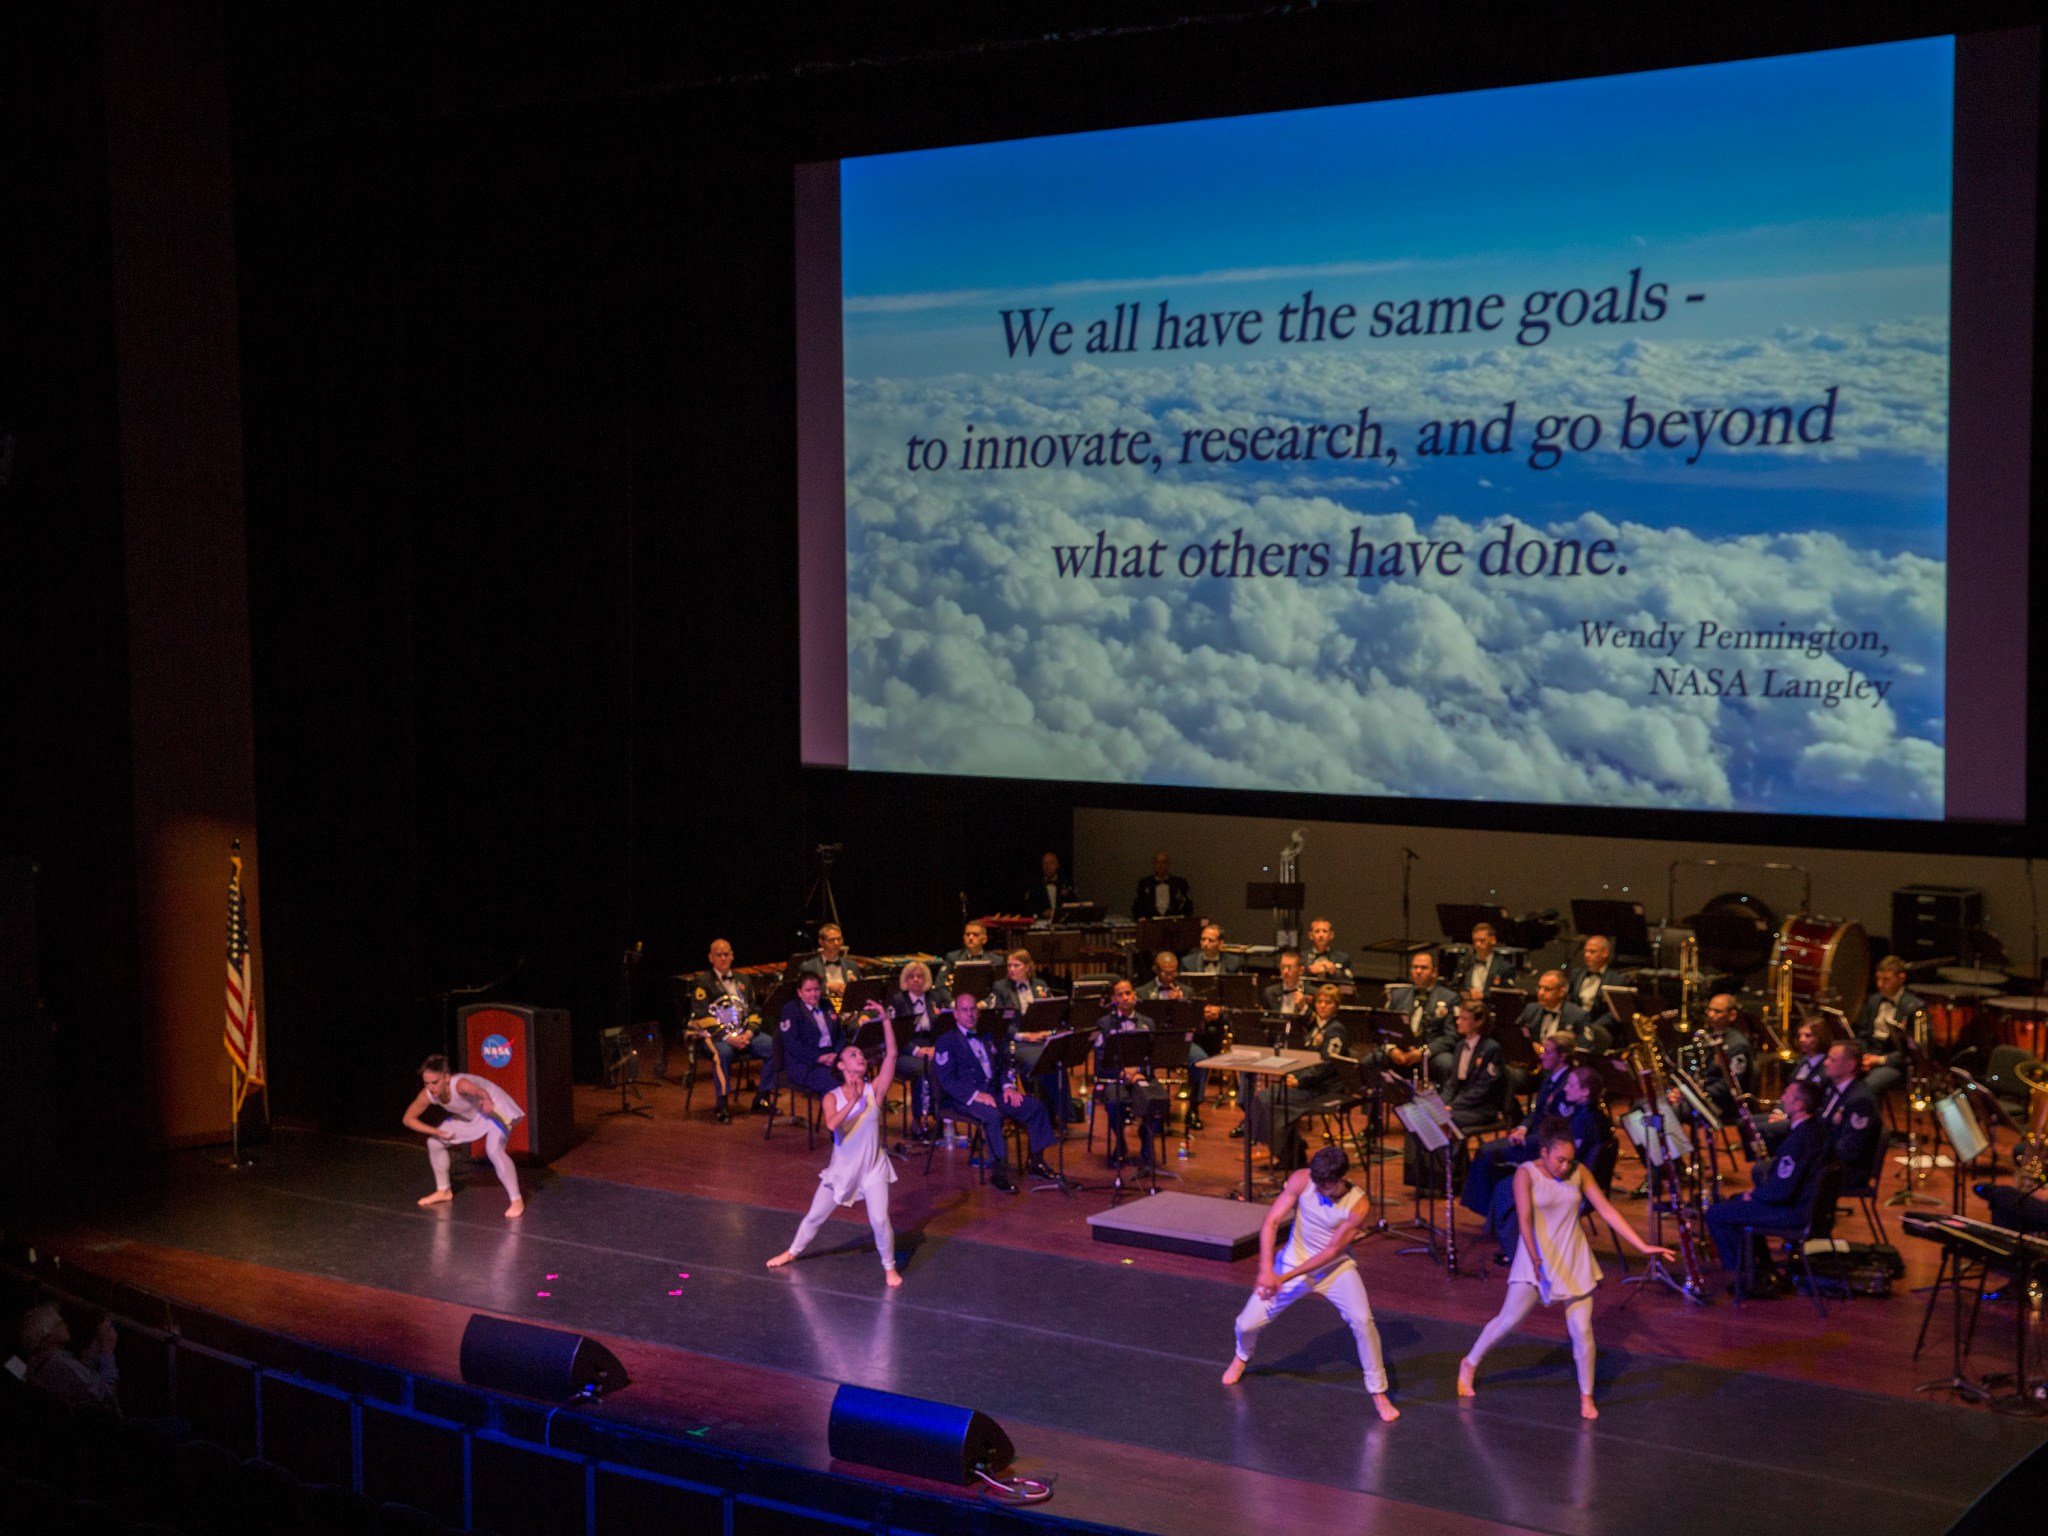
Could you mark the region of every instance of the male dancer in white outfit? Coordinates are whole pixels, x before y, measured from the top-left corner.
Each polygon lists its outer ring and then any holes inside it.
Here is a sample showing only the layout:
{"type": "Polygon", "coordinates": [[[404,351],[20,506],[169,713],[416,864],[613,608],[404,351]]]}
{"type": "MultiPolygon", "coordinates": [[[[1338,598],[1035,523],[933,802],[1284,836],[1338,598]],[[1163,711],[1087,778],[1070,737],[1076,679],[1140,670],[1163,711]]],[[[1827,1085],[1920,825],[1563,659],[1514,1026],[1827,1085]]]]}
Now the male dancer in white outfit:
{"type": "Polygon", "coordinates": [[[1291,1304],[1313,1290],[1337,1306],[1355,1337],[1366,1386],[1381,1420],[1391,1422],[1401,1415],[1390,1399],[1379,1339],[1362,1279],[1348,1250],[1370,1209],[1362,1191],[1348,1184],[1349,1159],[1343,1148],[1332,1146],[1316,1151],[1307,1168],[1295,1171],[1269,1210],[1261,1229],[1259,1272],[1255,1290],[1236,1320],[1235,1357],[1221,1378],[1224,1385],[1235,1385],[1244,1374],[1260,1331],[1291,1304]],[[1274,1253],[1278,1228],[1291,1210],[1295,1215],[1293,1228],[1277,1266],[1274,1253]]]}
{"type": "Polygon", "coordinates": [[[449,1146],[483,1140],[487,1156],[510,1201],[504,1215],[509,1219],[523,1215],[523,1202],[515,1168],[505,1147],[511,1124],[524,1117],[524,1112],[506,1091],[486,1078],[451,1073],[446,1057],[437,1054],[425,1059],[420,1072],[423,1087],[403,1116],[404,1127],[426,1137],[428,1154],[436,1185],[435,1192],[418,1200],[418,1205],[429,1206],[452,1200],[449,1146]],[[439,1126],[430,1126],[420,1118],[430,1104],[442,1109],[447,1117],[439,1126]]]}
{"type": "Polygon", "coordinates": [[[867,1083],[867,1058],[858,1046],[849,1044],[839,1054],[836,1063],[843,1085],[824,1094],[820,1105],[834,1143],[828,1166],[819,1174],[820,1186],[789,1248],[767,1261],[767,1268],[780,1268],[792,1262],[815,1237],[835,1207],[864,1201],[888,1287],[900,1287],[888,1207],[888,1189],[897,1177],[882,1138],[882,1121],[899,1054],[893,1024],[878,1003],[869,1003],[863,1016],[882,1020],[885,1053],[880,1071],[872,1084],[867,1083]]]}
{"type": "Polygon", "coordinates": [[[1603,1274],[1580,1224],[1582,1198],[1606,1221],[1618,1237],[1646,1256],[1676,1259],[1674,1251],[1646,1243],[1612,1205],[1583,1166],[1577,1165],[1573,1129],[1563,1117],[1551,1116],[1538,1127],[1539,1156],[1515,1170],[1514,1193],[1522,1235],[1510,1273],[1503,1305],[1459,1366],[1457,1389],[1460,1398],[1475,1397],[1474,1375],[1486,1352],[1522,1321],[1539,1299],[1546,1305],[1562,1301],[1574,1355],[1583,1420],[1599,1417],[1594,1401],[1595,1344],[1592,1328],[1592,1294],[1603,1274]]]}

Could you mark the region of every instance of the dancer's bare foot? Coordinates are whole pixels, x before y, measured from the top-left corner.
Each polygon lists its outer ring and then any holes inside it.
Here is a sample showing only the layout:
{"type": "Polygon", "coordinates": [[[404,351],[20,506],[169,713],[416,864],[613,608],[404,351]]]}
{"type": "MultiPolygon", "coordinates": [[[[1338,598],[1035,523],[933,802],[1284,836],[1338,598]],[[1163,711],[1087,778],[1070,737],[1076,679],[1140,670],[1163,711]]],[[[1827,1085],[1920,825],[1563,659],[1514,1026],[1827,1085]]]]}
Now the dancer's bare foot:
{"type": "Polygon", "coordinates": [[[1477,1397],[1474,1382],[1476,1367],[1468,1361],[1461,1361],[1458,1372],[1457,1383],[1457,1395],[1464,1398],[1477,1397]]]}
{"type": "Polygon", "coordinates": [[[1231,1363],[1221,1377],[1221,1384],[1228,1386],[1235,1385],[1242,1377],[1248,1363],[1245,1359],[1234,1357],[1231,1363]]]}
{"type": "Polygon", "coordinates": [[[885,1277],[886,1285],[890,1288],[900,1287],[903,1283],[902,1277],[894,1268],[885,1270],[885,1277]]]}
{"type": "Polygon", "coordinates": [[[1592,1394],[1581,1394],[1580,1411],[1582,1420],[1595,1420],[1600,1416],[1592,1394]]]}
{"type": "Polygon", "coordinates": [[[766,1267],[773,1269],[782,1267],[792,1262],[796,1256],[792,1251],[784,1251],[766,1261],[766,1267]]]}
{"type": "Polygon", "coordinates": [[[1384,1422],[1392,1422],[1400,1418],[1400,1410],[1392,1403],[1387,1393],[1375,1393],[1373,1397],[1373,1403],[1380,1419],[1384,1422]]]}
{"type": "Polygon", "coordinates": [[[515,1219],[523,1216],[524,1206],[523,1199],[514,1199],[509,1204],[504,1214],[507,1219],[515,1219]]]}
{"type": "Polygon", "coordinates": [[[421,1198],[416,1202],[421,1208],[441,1203],[451,1202],[453,1198],[452,1189],[443,1189],[421,1198]]]}

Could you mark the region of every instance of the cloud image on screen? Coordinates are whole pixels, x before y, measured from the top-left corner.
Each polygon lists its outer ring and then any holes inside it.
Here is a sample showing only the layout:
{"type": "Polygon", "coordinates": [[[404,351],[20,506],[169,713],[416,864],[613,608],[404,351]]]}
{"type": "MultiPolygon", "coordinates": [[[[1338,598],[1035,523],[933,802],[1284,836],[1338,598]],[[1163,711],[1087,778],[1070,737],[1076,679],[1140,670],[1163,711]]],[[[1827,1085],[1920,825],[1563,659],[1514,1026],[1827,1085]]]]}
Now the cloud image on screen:
{"type": "Polygon", "coordinates": [[[1925,818],[1942,815],[1947,604],[1948,183],[1953,48],[1938,40],[1629,77],[875,158],[843,165],[849,759],[854,768],[1460,799],[1925,818]],[[1370,336],[1376,306],[1498,294],[1494,328],[1370,336]],[[1159,348],[1161,306],[1177,319],[1212,313],[1225,344],[1159,348]],[[1068,463],[1073,443],[1145,433],[1138,463],[1068,463]],[[1352,335],[1281,340],[1283,305],[1302,329],[1348,302],[1352,335]],[[1321,428],[1318,456],[1230,456],[1229,442],[1301,440],[1321,428]],[[1554,322],[1574,289],[1582,324],[1523,325],[1531,293],[1554,322]],[[972,443],[1008,443],[1012,467],[972,469],[972,443]],[[1119,350],[1085,350],[1089,324],[1114,316],[1119,350]],[[1073,324],[1064,354],[1043,344],[1060,319],[1073,324]],[[1019,316],[1033,316],[1040,345],[1019,344],[1019,316]]]}

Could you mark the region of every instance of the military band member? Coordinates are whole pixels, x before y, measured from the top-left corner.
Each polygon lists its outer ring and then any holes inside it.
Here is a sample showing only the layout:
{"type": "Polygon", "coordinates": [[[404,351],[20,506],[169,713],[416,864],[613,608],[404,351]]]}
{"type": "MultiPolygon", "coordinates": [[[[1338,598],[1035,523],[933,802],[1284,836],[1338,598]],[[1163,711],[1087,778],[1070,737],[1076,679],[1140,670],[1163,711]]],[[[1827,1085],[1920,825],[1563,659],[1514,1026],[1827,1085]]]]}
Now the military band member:
{"type": "Polygon", "coordinates": [[[827,923],[818,930],[818,951],[798,964],[799,975],[808,974],[817,976],[822,982],[824,991],[833,1001],[835,1006],[844,993],[846,985],[860,976],[859,968],[845,951],[843,933],[837,924],[827,923]]]}
{"type": "Polygon", "coordinates": [[[1133,919],[1190,917],[1194,912],[1189,884],[1183,877],[1171,873],[1169,855],[1162,850],[1153,856],[1152,873],[1138,881],[1132,907],[1133,919]]]}
{"type": "Polygon", "coordinates": [[[1246,1123],[1253,1138],[1267,1142],[1278,1165],[1291,1167],[1299,1152],[1296,1124],[1309,1113],[1322,1094],[1337,1082],[1337,1070],[1326,1063],[1332,1055],[1352,1056],[1344,1023],[1339,1013],[1341,994],[1335,984],[1325,984],[1315,993],[1314,1024],[1302,1047],[1320,1053],[1324,1062],[1303,1067],[1287,1076],[1284,1114],[1280,1107],[1280,1084],[1264,1087],[1250,1097],[1246,1123]]]}
{"type": "Polygon", "coordinates": [[[1627,1040],[1629,1021],[1616,1021],[1606,996],[1606,987],[1622,985],[1622,974],[1612,969],[1613,942],[1605,935],[1590,935],[1583,942],[1580,958],[1567,968],[1567,995],[1585,1011],[1596,1048],[1605,1054],[1615,1038],[1627,1040]],[[1599,1044],[1601,1036],[1607,1037],[1608,1044],[1599,1044]]]}
{"type": "MultiPolygon", "coordinates": [[[[1786,1082],[1804,1082],[1815,1088],[1817,1105],[1824,1090],[1826,1052],[1831,1040],[1831,1031],[1823,1021],[1809,1019],[1801,1022],[1795,1033],[1795,1064],[1786,1082]]],[[[1758,1129],[1767,1147],[1774,1152],[1791,1130],[1791,1122],[1782,1108],[1773,1110],[1758,1129]]]]}
{"type": "Polygon", "coordinates": [[[1259,1006],[1268,1013],[1281,1013],[1295,1019],[1312,1010],[1315,1000],[1309,989],[1308,978],[1302,969],[1300,949],[1282,949],[1280,953],[1280,979],[1269,984],[1259,995],[1259,1006]]]}
{"type": "Polygon", "coordinates": [[[903,1054],[894,1071],[911,1084],[913,1118],[920,1138],[926,1134],[935,1103],[928,1068],[937,1036],[952,1025],[948,1015],[952,1000],[945,988],[933,986],[929,968],[919,961],[910,961],[899,972],[898,989],[890,1003],[892,1017],[909,1021],[911,1037],[909,1050],[903,1054]]]}
{"type": "Polygon", "coordinates": [[[1870,1091],[1862,1071],[1862,1054],[1855,1040],[1841,1040],[1830,1046],[1824,1059],[1822,1097],[1815,1115],[1831,1131],[1833,1157],[1859,1178],[1870,1165],[1879,1138],[1885,1136],[1880,1103],[1870,1091]]]}
{"type": "Polygon", "coordinates": [[[1827,1128],[1815,1115],[1821,1091],[1808,1081],[1788,1083],[1780,1102],[1788,1129],[1774,1155],[1751,1166],[1755,1189],[1708,1206],[1704,1218],[1723,1267],[1733,1272],[1740,1268],[1740,1234],[1743,1227],[1754,1226],[1760,1234],[1796,1235],[1806,1227],[1813,1184],[1830,1155],[1831,1139],[1827,1128]]]}
{"type": "Polygon", "coordinates": [[[1496,1186],[1505,1186],[1514,1168],[1534,1157],[1539,1149],[1532,1137],[1547,1117],[1565,1112],[1564,1090],[1577,1040],[1568,1032],[1553,1033],[1542,1045],[1530,1111],[1523,1121],[1503,1136],[1482,1144],[1471,1161],[1461,1196],[1463,1204],[1476,1215],[1490,1217],[1496,1186]]]}
{"type": "Polygon", "coordinates": [[[1926,1012],[1926,1003],[1906,989],[1907,965],[1896,956],[1887,956],[1875,966],[1876,991],[1866,999],[1853,1027],[1861,1049],[1866,1086],[1879,1101],[1907,1075],[1910,1060],[1908,1045],[1926,1012]]]}
{"type": "Polygon", "coordinates": [[[962,964],[989,964],[1001,969],[1003,958],[1001,954],[988,949],[988,931],[980,921],[970,921],[964,926],[962,946],[944,954],[941,961],[947,970],[950,985],[952,971],[962,964]]]}
{"type": "Polygon", "coordinates": [[[1255,1288],[1236,1321],[1234,1358],[1220,1380],[1229,1387],[1241,1380],[1263,1328],[1297,1300],[1313,1291],[1335,1304],[1354,1336],[1366,1387],[1380,1420],[1390,1422],[1400,1417],[1390,1398],[1379,1338],[1363,1283],[1350,1248],[1371,1208],[1362,1191],[1348,1182],[1349,1158],[1341,1147],[1319,1149],[1307,1168],[1291,1174],[1261,1227],[1259,1268],[1255,1288]],[[1292,1216],[1292,1231],[1276,1257],[1279,1227],[1292,1216]]]}
{"type": "MultiPolygon", "coordinates": [[[[1036,1074],[1035,1069],[1053,1030],[1025,1030],[1013,1026],[1010,1035],[1011,1057],[1022,1079],[1033,1083],[1034,1092],[1056,1118],[1080,1118],[1070,1114],[1068,1087],[1064,1073],[1058,1071],[1036,1074]]],[[[1020,948],[1010,951],[1005,958],[1006,974],[990,991],[989,1006],[999,1012],[1012,1014],[1019,1025],[1031,1004],[1057,996],[1052,986],[1035,976],[1035,962],[1028,950],[1020,948]]]]}
{"type": "Polygon", "coordinates": [[[1430,950],[1418,950],[1410,957],[1409,982],[1387,988],[1386,1008],[1407,1018],[1411,1038],[1409,1044],[1389,1047],[1386,1055],[1398,1068],[1413,1071],[1427,1061],[1430,1082],[1441,1086],[1453,1066],[1457,1048],[1455,1017],[1459,996],[1439,982],[1435,956],[1430,950]]]}
{"type": "Polygon", "coordinates": [[[1458,990],[1485,992],[1496,986],[1511,986],[1516,975],[1514,964],[1497,950],[1498,934],[1491,923],[1483,921],[1473,925],[1469,955],[1461,965],[1455,980],[1458,990]]]}
{"type": "Polygon", "coordinates": [[[1153,957],[1153,978],[1139,989],[1137,995],[1140,1000],[1185,1000],[1187,995],[1179,980],[1180,960],[1172,950],[1161,950],[1153,957]]]}
{"type": "Polygon", "coordinates": [[[1334,947],[1334,926],[1327,918],[1316,918],[1309,925],[1309,946],[1303,956],[1304,970],[1312,981],[1321,982],[1348,980],[1351,976],[1348,952],[1334,947]]]}
{"type": "Polygon", "coordinates": [[[1019,1089],[1006,1044],[989,1040],[979,1029],[978,1011],[972,998],[964,996],[955,999],[952,1028],[938,1038],[931,1068],[939,1086],[941,1114],[973,1118],[983,1129],[991,1184],[1004,1194],[1017,1192],[1008,1172],[1002,1123],[1006,1120],[1022,1123],[1027,1133],[1032,1172],[1043,1178],[1055,1177],[1043,1161],[1043,1153],[1059,1139],[1043,1103],[1019,1089]]]}
{"type": "MultiPolygon", "coordinates": [[[[1507,1073],[1502,1047],[1485,1033],[1485,1004],[1482,996],[1460,998],[1453,1011],[1454,1047],[1451,1069],[1442,1082],[1442,1098],[1452,1118],[1462,1131],[1498,1120],[1507,1094],[1507,1073]]],[[[1424,1178],[1438,1184],[1442,1176],[1441,1153],[1426,1156],[1420,1140],[1412,1132],[1407,1135],[1406,1169],[1410,1183],[1419,1185],[1424,1178]]]]}
{"type": "Polygon", "coordinates": [[[1707,1000],[1704,1027],[1708,1041],[1719,1046],[1720,1053],[1709,1059],[1701,1083],[1724,1122],[1737,1116],[1739,1100],[1746,1096],[1751,1086],[1754,1046],[1742,1027],[1738,1003],[1731,994],[1718,994],[1707,1000]],[[1722,1070],[1721,1057],[1726,1057],[1728,1071],[1722,1070]]]}
{"type": "Polygon", "coordinates": [[[1224,929],[1218,923],[1208,923],[1203,926],[1200,932],[1198,948],[1181,957],[1181,971],[1186,974],[1237,974],[1242,968],[1242,956],[1223,950],[1224,929]]]}
{"type": "MultiPolygon", "coordinates": [[[[702,1036],[712,1056],[714,1092],[714,1115],[719,1124],[730,1123],[731,1115],[727,1102],[737,1057],[748,1054],[761,1064],[760,1071],[765,1074],[773,1053],[773,1037],[765,1031],[744,1026],[753,1006],[747,978],[733,970],[734,951],[728,940],[715,938],[708,951],[709,968],[692,978],[691,1019],[701,1029],[722,1003],[736,1007],[742,1027],[735,1031],[702,1036]]],[[[757,1092],[757,1105],[765,1112],[765,1102],[757,1092]]]]}
{"type": "Polygon", "coordinates": [[[1137,994],[1128,979],[1119,979],[1111,989],[1109,1010],[1102,1015],[1096,1026],[1095,1074],[1097,1099],[1104,1104],[1111,1141],[1110,1160],[1113,1167],[1127,1161],[1128,1149],[1124,1132],[1127,1121],[1134,1113],[1139,1120],[1142,1166],[1150,1168],[1155,1162],[1155,1138],[1162,1136],[1169,1094],[1140,1068],[1132,1065],[1112,1073],[1106,1052],[1109,1036],[1155,1029],[1153,1019],[1137,1011],[1137,994]]]}
{"type": "MultiPolygon", "coordinates": [[[[783,1069],[793,1083],[805,1091],[821,1096],[841,1084],[836,1057],[848,1042],[842,1036],[835,1014],[823,1003],[824,979],[816,973],[805,973],[798,983],[797,997],[786,1005],[776,1025],[783,1045],[783,1069]]],[[[762,1093],[771,1099],[778,1088],[773,1061],[763,1071],[762,1093]]]]}
{"type": "Polygon", "coordinates": [[[1553,1034],[1561,1030],[1574,1035],[1576,1042],[1590,1041],[1589,1020],[1584,1010],[1568,999],[1566,974],[1560,970],[1552,969],[1542,972],[1537,979],[1534,1000],[1525,1005],[1516,1022],[1531,1042],[1539,1046],[1553,1034]]]}
{"type": "Polygon", "coordinates": [[[1060,859],[1056,853],[1048,851],[1041,856],[1041,874],[1036,884],[1026,888],[1022,910],[1038,918],[1055,918],[1059,909],[1076,901],[1075,887],[1061,873],[1060,859]]]}

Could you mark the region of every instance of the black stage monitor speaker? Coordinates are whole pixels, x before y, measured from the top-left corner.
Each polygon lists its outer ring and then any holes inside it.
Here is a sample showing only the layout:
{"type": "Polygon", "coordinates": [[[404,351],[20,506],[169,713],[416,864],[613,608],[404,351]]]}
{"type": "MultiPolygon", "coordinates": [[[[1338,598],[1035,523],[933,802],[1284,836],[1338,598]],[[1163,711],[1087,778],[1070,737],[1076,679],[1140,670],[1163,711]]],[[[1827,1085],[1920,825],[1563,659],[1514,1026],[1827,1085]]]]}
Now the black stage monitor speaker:
{"type": "Polygon", "coordinates": [[[2030,1528],[2048,1499],[2048,1443],[2043,1443],[2015,1464],[1948,1528],[1948,1536],[1999,1536],[2030,1528]]]}
{"type": "Polygon", "coordinates": [[[478,1314],[467,1325],[460,1348],[460,1376],[470,1385],[561,1403],[589,1392],[594,1396],[618,1389],[629,1381],[622,1365],[606,1347],[580,1335],[478,1314]]]}
{"type": "Polygon", "coordinates": [[[844,1384],[836,1393],[829,1420],[828,1445],[832,1458],[946,1483],[963,1484],[972,1481],[976,1467],[994,1475],[1014,1459],[1015,1449],[1003,1429],[980,1411],[844,1384]]]}

